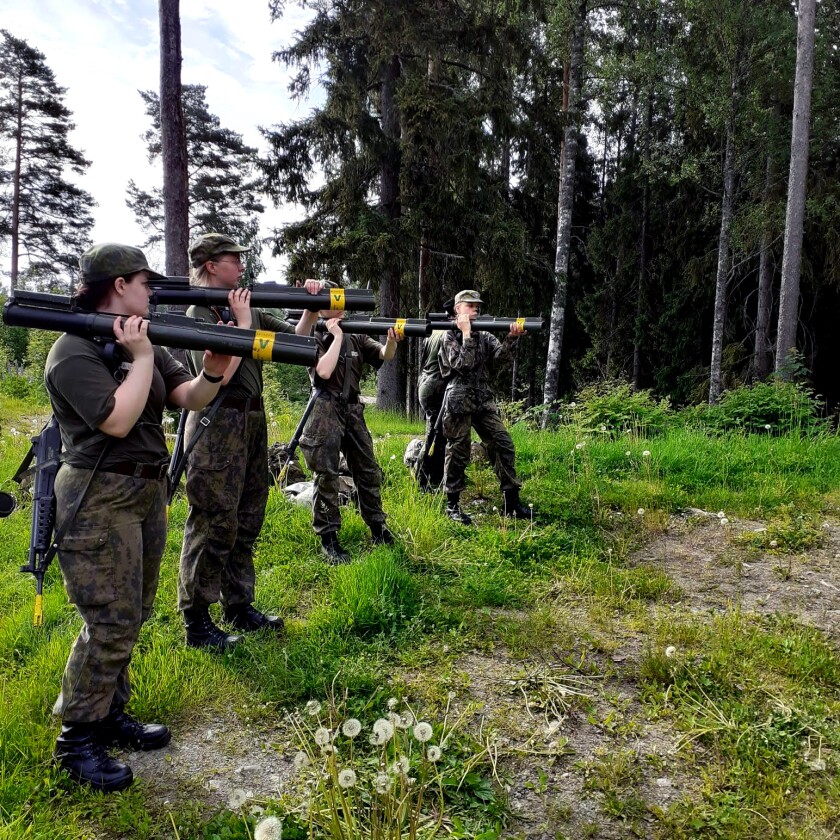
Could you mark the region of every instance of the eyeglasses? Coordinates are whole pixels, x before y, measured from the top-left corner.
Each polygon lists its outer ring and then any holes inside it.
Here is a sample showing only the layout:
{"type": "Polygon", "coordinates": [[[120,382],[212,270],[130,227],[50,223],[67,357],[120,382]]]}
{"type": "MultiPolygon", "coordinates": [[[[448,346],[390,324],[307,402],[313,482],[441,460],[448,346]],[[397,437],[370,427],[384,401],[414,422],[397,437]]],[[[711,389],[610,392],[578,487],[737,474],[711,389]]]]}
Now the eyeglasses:
{"type": "Polygon", "coordinates": [[[214,259],[211,261],[215,263],[228,262],[237,265],[242,265],[242,258],[239,256],[232,257],[229,259],[220,258],[218,259],[214,259]]]}

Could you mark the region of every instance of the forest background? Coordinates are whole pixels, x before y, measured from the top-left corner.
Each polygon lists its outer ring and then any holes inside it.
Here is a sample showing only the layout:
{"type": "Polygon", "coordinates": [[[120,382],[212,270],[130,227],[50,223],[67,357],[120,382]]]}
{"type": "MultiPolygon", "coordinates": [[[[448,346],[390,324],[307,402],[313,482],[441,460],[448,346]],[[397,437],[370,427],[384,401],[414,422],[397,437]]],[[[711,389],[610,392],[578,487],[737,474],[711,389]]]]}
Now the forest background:
{"type": "MultiPolygon", "coordinates": [[[[286,96],[303,97],[317,84],[324,98],[301,120],[260,126],[267,150],[258,152],[208,110],[205,87],[185,84],[181,97],[186,129],[190,233],[216,227],[253,244],[266,242],[285,259],[288,281],[314,276],[378,290],[383,314],[410,316],[437,308],[459,288],[480,288],[493,314],[551,315],[552,330],[521,343],[508,390],[531,406],[594,381],[622,379],[681,405],[717,399],[722,390],[765,379],[775,370],[808,379],[833,407],[840,398],[831,363],[837,352],[838,238],[838,20],[835,0],[816,2],[804,234],[801,250],[801,298],[793,310],[798,356],[776,353],[797,52],[797,5],[779,0],[642,0],[634,4],[603,2],[302,2],[310,21],[273,58],[294,73],[286,96]],[[271,204],[298,208],[299,219],[274,231],[260,228],[260,217],[271,204]]],[[[48,57],[26,44],[26,33],[4,32],[0,79],[0,237],[18,287],[68,290],[78,254],[89,244],[94,198],[83,187],[88,161],[67,139],[73,122],[48,57]]],[[[46,339],[2,326],[0,336],[6,371],[39,377],[46,339]]],[[[153,245],[164,237],[163,186],[147,189],[128,181],[125,197],[153,245]]],[[[413,351],[378,384],[380,407],[413,406],[413,351]]],[[[144,138],[152,161],[161,158],[159,93],[143,91],[150,126],[144,138]]],[[[287,3],[270,0],[271,18],[282,19],[287,3]]],[[[259,258],[249,266],[252,280],[261,278],[259,258]]]]}

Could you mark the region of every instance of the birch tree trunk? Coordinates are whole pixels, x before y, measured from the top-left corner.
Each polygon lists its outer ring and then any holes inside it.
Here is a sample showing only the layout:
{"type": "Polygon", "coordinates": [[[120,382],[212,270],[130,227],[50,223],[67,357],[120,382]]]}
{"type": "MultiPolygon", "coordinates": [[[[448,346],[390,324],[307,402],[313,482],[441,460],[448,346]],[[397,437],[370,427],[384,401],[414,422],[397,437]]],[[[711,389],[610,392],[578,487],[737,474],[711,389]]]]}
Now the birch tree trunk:
{"type": "Polygon", "coordinates": [[[179,0],[160,0],[159,7],[160,37],[160,100],[161,146],[163,169],[164,236],[166,258],[166,274],[182,276],[188,274],[189,216],[187,149],[181,90],[181,66],[182,62],[179,0]]]}
{"type": "Polygon", "coordinates": [[[798,13],[797,54],[792,125],[791,152],[784,243],[775,365],[776,372],[783,376],[790,376],[785,366],[790,351],[796,349],[801,264],[808,158],[810,113],[814,60],[816,0],[800,0],[798,13]]]}
{"type": "Polygon", "coordinates": [[[547,426],[550,408],[557,400],[565,318],[571,238],[571,227],[574,192],[574,179],[578,145],[578,101],[581,90],[587,8],[587,0],[580,0],[575,14],[566,90],[566,121],[561,158],[558,206],[557,237],[555,261],[555,289],[552,304],[545,377],[543,427],[547,426]]]}

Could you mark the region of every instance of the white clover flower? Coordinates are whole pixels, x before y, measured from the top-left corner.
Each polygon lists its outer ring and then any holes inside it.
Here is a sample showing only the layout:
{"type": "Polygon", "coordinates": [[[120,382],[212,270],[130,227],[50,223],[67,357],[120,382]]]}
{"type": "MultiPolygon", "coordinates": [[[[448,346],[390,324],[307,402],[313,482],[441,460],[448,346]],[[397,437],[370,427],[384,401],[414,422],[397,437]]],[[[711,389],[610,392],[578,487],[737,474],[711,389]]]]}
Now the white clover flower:
{"type": "Polygon", "coordinates": [[[649,450],[645,450],[642,452],[642,456],[645,458],[646,458],[650,457],[651,453],[649,450]]]}
{"type": "Polygon", "coordinates": [[[357,778],[355,771],[349,768],[339,771],[338,778],[339,786],[345,789],[356,786],[357,778]]]}
{"type": "Polygon", "coordinates": [[[388,775],[384,773],[379,773],[374,780],[374,787],[377,793],[382,794],[387,793],[391,785],[391,781],[388,775]]]}
{"type": "Polygon", "coordinates": [[[360,734],[362,728],[359,719],[351,718],[345,721],[342,727],[342,731],[345,736],[349,738],[354,738],[360,734]]]}
{"type": "Polygon", "coordinates": [[[426,722],[419,722],[413,729],[414,736],[418,741],[422,743],[430,740],[433,734],[432,726],[426,722]]]}
{"type": "Polygon", "coordinates": [[[719,520],[721,526],[724,526],[729,524],[729,519],[725,517],[724,517],[719,520]]]}
{"type": "Polygon", "coordinates": [[[319,727],[316,731],[314,737],[315,743],[322,748],[327,746],[330,744],[331,738],[330,730],[324,727],[319,727]]]}
{"type": "Polygon", "coordinates": [[[373,732],[376,739],[376,744],[381,745],[386,743],[394,736],[394,727],[391,722],[383,718],[379,718],[373,725],[373,732]]]}
{"type": "Polygon", "coordinates": [[[282,840],[282,820],[273,816],[269,816],[260,822],[256,827],[254,833],[254,840],[282,840]]]}
{"type": "Polygon", "coordinates": [[[582,449],[586,446],[586,442],[585,441],[581,441],[581,442],[575,444],[575,448],[576,450],[580,450],[582,449]]]}
{"type": "Polygon", "coordinates": [[[637,515],[640,516],[644,516],[645,512],[645,509],[643,508],[639,508],[637,511],[637,515]]]}
{"type": "Polygon", "coordinates": [[[322,706],[320,702],[316,700],[311,700],[307,702],[305,709],[307,713],[311,716],[315,716],[319,714],[321,710],[322,706]]]}
{"type": "Polygon", "coordinates": [[[430,745],[427,750],[426,754],[427,758],[430,762],[436,762],[441,759],[442,753],[441,748],[435,745],[430,745]]]}
{"type": "Polygon", "coordinates": [[[391,697],[387,702],[387,708],[390,710],[394,710],[398,705],[398,701],[396,697],[391,697]]]}
{"type": "Polygon", "coordinates": [[[306,752],[302,751],[298,751],[294,758],[294,765],[295,769],[299,771],[311,764],[309,757],[306,752]]]}
{"type": "Polygon", "coordinates": [[[668,658],[673,658],[676,654],[677,651],[675,646],[671,645],[665,648],[665,656],[668,658]]]}

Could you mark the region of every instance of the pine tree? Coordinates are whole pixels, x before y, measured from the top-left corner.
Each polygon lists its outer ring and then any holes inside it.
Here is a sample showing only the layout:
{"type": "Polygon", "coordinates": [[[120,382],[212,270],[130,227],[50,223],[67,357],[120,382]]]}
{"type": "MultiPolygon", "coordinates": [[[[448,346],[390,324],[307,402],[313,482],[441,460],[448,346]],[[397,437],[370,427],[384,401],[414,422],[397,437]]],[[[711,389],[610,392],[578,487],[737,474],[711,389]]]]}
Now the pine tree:
{"type": "MultiPolygon", "coordinates": [[[[260,248],[258,216],[265,210],[259,198],[260,180],[254,173],[256,149],[243,144],[241,135],[222,127],[218,117],[210,113],[206,101],[206,86],[186,85],[182,89],[187,145],[190,237],[209,231],[221,231],[254,249],[247,254],[249,276],[256,277],[262,269],[259,253],[260,248]]],[[[147,244],[161,242],[164,236],[164,212],[161,188],[142,191],[132,179],[129,183],[127,203],[148,235],[147,244]]],[[[159,98],[154,91],[140,92],[153,125],[143,136],[148,148],[150,163],[161,157],[160,118],[159,98]]]]}
{"type": "Polygon", "coordinates": [[[64,104],[66,89],[58,85],[43,53],[4,30],[0,30],[0,160],[0,238],[10,240],[12,285],[16,286],[25,267],[32,276],[55,278],[56,273],[74,276],[79,254],[88,246],[93,222],[91,210],[95,203],[91,195],[65,178],[67,171],[81,176],[90,165],[83,155],[69,143],[69,135],[74,127],[70,112],[64,104]]]}

